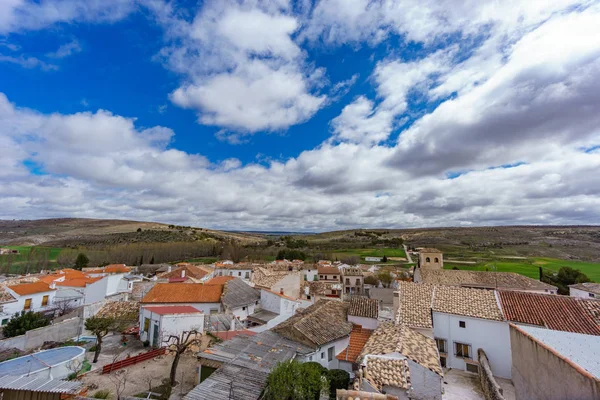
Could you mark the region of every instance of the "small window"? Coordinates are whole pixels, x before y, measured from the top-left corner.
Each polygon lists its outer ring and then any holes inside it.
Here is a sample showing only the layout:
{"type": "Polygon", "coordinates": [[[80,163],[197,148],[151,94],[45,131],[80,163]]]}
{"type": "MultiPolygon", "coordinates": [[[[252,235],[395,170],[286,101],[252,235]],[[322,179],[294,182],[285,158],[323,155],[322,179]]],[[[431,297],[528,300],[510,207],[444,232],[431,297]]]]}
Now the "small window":
{"type": "Polygon", "coordinates": [[[350,279],[348,278],[346,278],[346,285],[350,285],[350,279]]]}
{"type": "Polygon", "coordinates": [[[243,308],[242,306],[242,310],[245,311],[246,309],[245,305],[243,308]]]}
{"type": "Polygon", "coordinates": [[[455,347],[455,356],[458,357],[470,359],[472,358],[471,353],[471,347],[470,345],[457,342],[454,343],[455,347]]]}
{"type": "Polygon", "coordinates": [[[330,363],[333,359],[334,353],[334,347],[330,347],[329,349],[328,347],[328,360],[330,363]]]}
{"type": "Polygon", "coordinates": [[[142,331],[146,332],[149,332],[150,319],[149,318],[145,318],[144,323],[144,330],[142,331]]]}
{"type": "Polygon", "coordinates": [[[428,262],[430,262],[430,258],[428,257],[426,257],[426,262],[430,263],[428,262]]]}
{"type": "Polygon", "coordinates": [[[247,270],[245,273],[245,279],[249,279],[250,278],[250,274],[247,270]]]}
{"type": "Polygon", "coordinates": [[[26,299],[25,298],[24,309],[24,310],[28,310],[32,308],[31,307],[32,299],[30,298],[26,299]]]}
{"type": "Polygon", "coordinates": [[[311,296],[309,295],[307,295],[307,299],[310,300],[311,300],[311,296]]]}
{"type": "Polygon", "coordinates": [[[46,306],[48,305],[49,297],[50,296],[47,295],[43,296],[42,302],[42,306],[46,306]]]}
{"type": "Polygon", "coordinates": [[[241,271],[239,271],[238,274],[238,276],[241,276],[241,271]]]}
{"type": "Polygon", "coordinates": [[[9,319],[7,318],[3,319],[2,320],[1,325],[3,326],[7,324],[9,321],[9,319]]]}
{"type": "Polygon", "coordinates": [[[312,355],[310,356],[309,357],[309,361],[312,361],[313,357],[312,355]]]}
{"type": "Polygon", "coordinates": [[[447,342],[445,339],[441,339],[437,338],[435,340],[439,353],[447,353],[447,342]]]}
{"type": "Polygon", "coordinates": [[[439,259],[436,257],[434,260],[435,263],[439,263],[439,259]]]}
{"type": "Polygon", "coordinates": [[[325,357],[325,352],[321,352],[321,359],[324,359],[325,357]]]}
{"type": "Polygon", "coordinates": [[[359,286],[360,284],[360,279],[357,278],[356,281],[356,285],[359,286]]]}
{"type": "Polygon", "coordinates": [[[464,321],[459,321],[459,327],[462,328],[466,328],[466,322],[464,321]]]}
{"type": "Polygon", "coordinates": [[[595,296],[595,294],[591,293],[589,293],[589,297],[590,297],[594,298],[595,296]]]}
{"type": "Polygon", "coordinates": [[[477,374],[479,373],[479,369],[478,365],[469,363],[466,363],[466,371],[477,374]]]}
{"type": "Polygon", "coordinates": [[[321,279],[325,279],[323,277],[323,275],[319,275],[320,280],[321,279]]]}
{"type": "Polygon", "coordinates": [[[210,309],[210,313],[211,315],[218,314],[218,311],[220,310],[216,309],[210,309]]]}
{"type": "Polygon", "coordinates": [[[258,305],[258,301],[257,302],[256,300],[255,305],[258,305]]]}
{"type": "Polygon", "coordinates": [[[446,368],[447,366],[447,362],[446,357],[440,357],[440,364],[442,368],[446,368]]]}

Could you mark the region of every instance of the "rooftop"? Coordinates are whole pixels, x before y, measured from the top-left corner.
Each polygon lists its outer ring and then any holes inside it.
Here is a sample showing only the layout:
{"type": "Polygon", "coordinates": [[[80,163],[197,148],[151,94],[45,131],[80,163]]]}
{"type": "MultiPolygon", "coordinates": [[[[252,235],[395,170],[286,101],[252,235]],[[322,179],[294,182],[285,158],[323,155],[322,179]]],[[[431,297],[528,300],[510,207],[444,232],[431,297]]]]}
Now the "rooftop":
{"type": "Polygon", "coordinates": [[[220,284],[225,284],[230,281],[236,278],[232,276],[216,276],[218,277],[214,277],[206,281],[205,284],[217,284],[222,285],[220,284]]]}
{"type": "Polygon", "coordinates": [[[84,272],[91,273],[127,273],[131,271],[131,268],[126,266],[125,264],[110,264],[103,267],[97,268],[86,269],[84,272]]]}
{"type": "Polygon", "coordinates": [[[223,290],[224,285],[208,285],[200,283],[157,283],[143,298],[141,303],[219,303],[223,290]]]}
{"type": "Polygon", "coordinates": [[[556,290],[556,287],[532,278],[527,277],[520,274],[509,272],[493,272],[479,271],[457,270],[440,270],[420,269],[421,279],[425,283],[440,285],[459,286],[487,288],[495,288],[509,290],[556,290]]]}
{"type": "Polygon", "coordinates": [[[349,335],[352,329],[352,323],[347,321],[348,303],[334,300],[328,300],[322,299],[304,310],[299,310],[292,317],[273,328],[273,331],[278,333],[287,338],[311,347],[315,348],[319,346],[349,335]]]}
{"type": "Polygon", "coordinates": [[[447,286],[436,286],[434,290],[434,297],[432,305],[433,311],[470,317],[501,321],[504,319],[496,298],[495,292],[491,290],[477,289],[447,286]]]}
{"type": "Polygon", "coordinates": [[[342,269],[342,275],[345,276],[363,276],[363,273],[361,268],[359,267],[346,267],[342,269]]]}
{"type": "Polygon", "coordinates": [[[184,398],[184,400],[254,400],[259,399],[267,380],[268,373],[254,368],[229,364],[225,364],[219,368],[205,380],[189,392],[184,398]]]}
{"type": "Polygon", "coordinates": [[[554,330],[594,335],[600,335],[600,303],[596,300],[584,300],[566,296],[504,291],[499,291],[498,295],[505,318],[513,322],[539,326],[554,330]]]}
{"type": "Polygon", "coordinates": [[[588,282],[584,282],[586,283],[582,283],[571,285],[568,286],[572,288],[600,295],[600,283],[588,282]]]}
{"type": "Polygon", "coordinates": [[[370,288],[369,291],[369,296],[371,299],[375,299],[382,302],[382,304],[391,306],[393,304],[394,288],[370,288]]]}
{"type": "Polygon", "coordinates": [[[173,269],[169,272],[162,273],[158,276],[163,279],[182,278],[201,279],[209,273],[202,268],[191,264],[187,264],[180,267],[173,269]]]}
{"type": "Polygon", "coordinates": [[[242,280],[238,278],[235,278],[225,283],[222,299],[222,303],[229,308],[235,308],[249,305],[257,302],[260,298],[260,293],[258,290],[251,287],[242,280]]]}
{"type": "Polygon", "coordinates": [[[339,360],[355,363],[363,348],[372,334],[373,330],[364,329],[361,325],[354,325],[352,330],[350,334],[350,338],[348,347],[346,348],[335,357],[339,360]]]}
{"type": "Polygon", "coordinates": [[[387,322],[380,325],[373,333],[365,345],[358,359],[362,360],[369,355],[384,355],[397,352],[428,369],[440,375],[443,375],[439,360],[439,354],[434,339],[428,337],[404,325],[396,325],[390,322],[387,322]]]}
{"type": "Polygon", "coordinates": [[[140,303],[137,301],[114,301],[105,303],[102,307],[95,315],[99,317],[104,317],[115,318],[122,321],[137,321],[139,314],[140,303]]]}
{"type": "Polygon", "coordinates": [[[318,269],[318,273],[321,274],[330,274],[328,275],[334,274],[339,275],[340,273],[339,269],[337,267],[329,266],[319,266],[318,269]]]}
{"type": "Polygon", "coordinates": [[[374,357],[368,357],[366,364],[365,377],[377,390],[381,391],[384,386],[391,386],[406,389],[410,388],[410,376],[408,362],[404,359],[398,359],[374,357]]]}
{"type": "Polygon", "coordinates": [[[441,251],[435,248],[421,248],[420,250],[419,248],[419,253],[442,253],[441,251]]]}
{"type": "Polygon", "coordinates": [[[303,285],[309,286],[309,294],[314,295],[324,295],[328,294],[332,290],[341,290],[341,285],[339,282],[315,281],[303,281],[303,285]],[[335,287],[334,289],[334,285],[338,285],[335,287]]]}
{"type": "Polygon", "coordinates": [[[261,267],[256,267],[252,275],[252,283],[259,287],[271,288],[284,277],[292,272],[286,271],[275,271],[271,270],[261,267]]]}
{"type": "Polygon", "coordinates": [[[149,310],[153,313],[161,315],[180,314],[198,314],[202,312],[195,308],[191,306],[187,305],[182,305],[180,306],[148,306],[144,307],[145,310],[149,310]]]}
{"type": "Polygon", "coordinates": [[[563,357],[586,371],[598,380],[600,380],[600,358],[597,357],[600,352],[600,341],[597,336],[577,333],[557,331],[548,329],[526,326],[514,326],[512,327],[524,333],[529,337],[542,344],[556,354],[563,357]]]}
{"type": "Polygon", "coordinates": [[[39,293],[49,292],[55,290],[50,288],[49,284],[44,282],[38,281],[39,282],[24,283],[8,286],[14,292],[21,296],[39,293]]]}
{"type": "Polygon", "coordinates": [[[398,281],[399,288],[398,292],[399,300],[399,306],[396,317],[397,323],[406,325],[410,327],[427,328],[432,328],[431,312],[430,311],[434,286],[426,284],[419,284],[401,281],[398,281]]]}
{"type": "Polygon", "coordinates": [[[76,381],[68,381],[43,377],[37,376],[32,377],[28,376],[15,376],[8,375],[0,377],[0,389],[7,390],[19,390],[35,392],[52,393],[75,394],[80,393],[84,386],[82,382],[76,381]]]}
{"type": "Polygon", "coordinates": [[[378,301],[376,300],[361,296],[353,296],[350,300],[350,304],[348,314],[353,316],[369,318],[378,318],[378,301]]]}

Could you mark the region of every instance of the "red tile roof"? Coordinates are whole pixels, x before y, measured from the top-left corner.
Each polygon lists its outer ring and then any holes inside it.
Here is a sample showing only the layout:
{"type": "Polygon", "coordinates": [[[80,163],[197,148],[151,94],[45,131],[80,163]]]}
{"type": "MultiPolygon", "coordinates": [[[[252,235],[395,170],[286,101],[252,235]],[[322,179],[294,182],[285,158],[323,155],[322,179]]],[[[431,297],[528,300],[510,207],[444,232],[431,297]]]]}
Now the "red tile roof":
{"type": "Polygon", "coordinates": [[[350,334],[349,346],[337,355],[336,357],[338,360],[351,362],[355,363],[358,357],[361,353],[365,345],[373,332],[372,330],[365,329],[360,325],[354,325],[351,333],[350,334]]]}
{"type": "Polygon", "coordinates": [[[67,277],[64,281],[54,283],[58,286],[73,287],[86,287],[86,285],[96,282],[102,279],[102,277],[97,277],[93,278],[89,277],[77,278],[72,278],[72,279],[67,277]]]}
{"type": "Polygon", "coordinates": [[[143,307],[144,309],[160,315],[178,314],[199,313],[203,313],[195,308],[191,306],[187,305],[183,305],[181,306],[149,306],[143,307]]]}
{"type": "Polygon", "coordinates": [[[587,306],[587,302],[595,300],[579,300],[568,296],[537,294],[533,293],[504,291],[497,291],[500,301],[503,313],[506,319],[513,322],[545,327],[549,329],[595,335],[600,335],[600,324],[595,320],[591,309],[587,306]]]}
{"type": "Polygon", "coordinates": [[[215,284],[222,285],[231,280],[236,279],[232,276],[218,276],[213,278],[212,278],[205,282],[205,284],[215,284]]]}
{"type": "Polygon", "coordinates": [[[321,274],[329,274],[329,275],[333,274],[340,275],[340,272],[338,268],[334,267],[327,266],[325,267],[319,267],[318,269],[318,273],[321,274]]]}
{"type": "Polygon", "coordinates": [[[210,285],[199,283],[157,283],[143,298],[141,303],[219,303],[223,290],[224,285],[210,285]]]}
{"type": "Polygon", "coordinates": [[[178,268],[166,273],[161,274],[160,277],[169,279],[172,278],[182,278],[182,274],[185,270],[185,278],[201,279],[208,274],[208,271],[196,266],[189,264],[185,264],[178,268]]]}
{"type": "Polygon", "coordinates": [[[39,281],[37,282],[20,284],[9,286],[7,287],[19,295],[26,295],[38,293],[49,292],[56,289],[51,289],[48,284],[44,282],[39,281]]]}

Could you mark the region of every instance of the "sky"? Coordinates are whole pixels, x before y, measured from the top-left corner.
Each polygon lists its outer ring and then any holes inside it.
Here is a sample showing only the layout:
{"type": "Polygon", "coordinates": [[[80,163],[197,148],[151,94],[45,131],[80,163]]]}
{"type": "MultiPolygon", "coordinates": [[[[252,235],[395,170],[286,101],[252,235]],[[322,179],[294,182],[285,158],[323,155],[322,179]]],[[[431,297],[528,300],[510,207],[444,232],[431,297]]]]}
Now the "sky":
{"type": "Polygon", "coordinates": [[[0,220],[69,217],[134,219],[233,230],[321,231],[360,228],[399,228],[445,226],[600,224],[600,3],[596,1],[550,0],[328,0],[274,1],[61,0],[1,0],[0,5],[0,220]]]}

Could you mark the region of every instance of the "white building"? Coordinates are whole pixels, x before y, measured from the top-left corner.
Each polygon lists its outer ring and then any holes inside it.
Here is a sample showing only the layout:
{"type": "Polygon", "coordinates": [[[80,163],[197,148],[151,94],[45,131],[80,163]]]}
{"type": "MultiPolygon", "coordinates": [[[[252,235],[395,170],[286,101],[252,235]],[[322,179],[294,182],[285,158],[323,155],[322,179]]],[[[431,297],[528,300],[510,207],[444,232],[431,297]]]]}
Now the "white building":
{"type": "Polygon", "coordinates": [[[352,329],[352,323],[348,322],[346,318],[348,304],[343,302],[331,300],[320,300],[300,313],[294,315],[271,330],[289,339],[310,347],[313,351],[298,357],[299,362],[315,361],[327,368],[337,368],[339,364],[336,355],[349,346],[349,336],[352,329]]]}
{"type": "MultiPolygon", "coordinates": [[[[245,325],[248,316],[254,313],[259,304],[260,298],[261,298],[260,291],[251,287],[240,278],[231,278],[224,283],[223,295],[221,300],[226,313],[232,315],[245,325]]],[[[213,278],[205,283],[208,284],[222,278],[213,278]]]]}
{"type": "Polygon", "coordinates": [[[600,283],[587,282],[586,283],[582,283],[571,285],[569,285],[569,295],[572,297],[582,298],[589,299],[600,299],[600,283]]]}
{"type": "Polygon", "coordinates": [[[249,282],[252,278],[253,271],[254,265],[251,263],[238,263],[236,264],[230,261],[213,263],[214,269],[213,277],[224,276],[230,276],[242,279],[249,282]]]}
{"type": "Polygon", "coordinates": [[[377,257],[367,256],[366,258],[365,256],[365,261],[370,262],[381,262],[383,258],[381,257],[377,257]]]}
{"type": "Polygon", "coordinates": [[[142,306],[140,310],[139,324],[140,328],[140,340],[149,342],[154,347],[161,347],[168,339],[170,335],[180,336],[184,332],[188,332],[192,330],[196,330],[201,333],[204,331],[204,313],[189,305],[174,305],[169,306],[142,306]]]}
{"type": "Polygon", "coordinates": [[[379,326],[380,322],[378,318],[379,307],[379,303],[376,299],[372,299],[360,296],[353,296],[350,300],[350,304],[348,312],[348,321],[354,324],[362,326],[365,329],[374,330],[379,326]]]}
{"type": "Polygon", "coordinates": [[[43,312],[52,309],[56,292],[55,285],[39,281],[38,282],[22,283],[4,287],[5,297],[7,301],[3,302],[1,306],[2,311],[0,315],[2,325],[5,325],[12,316],[23,311],[43,312]],[[10,300],[11,296],[14,300],[10,300]]]}
{"type": "Polygon", "coordinates": [[[140,303],[142,307],[149,306],[171,306],[175,305],[184,306],[182,305],[191,306],[205,314],[214,314],[222,312],[221,297],[224,285],[220,284],[186,283],[157,283],[142,299],[140,303]]]}

